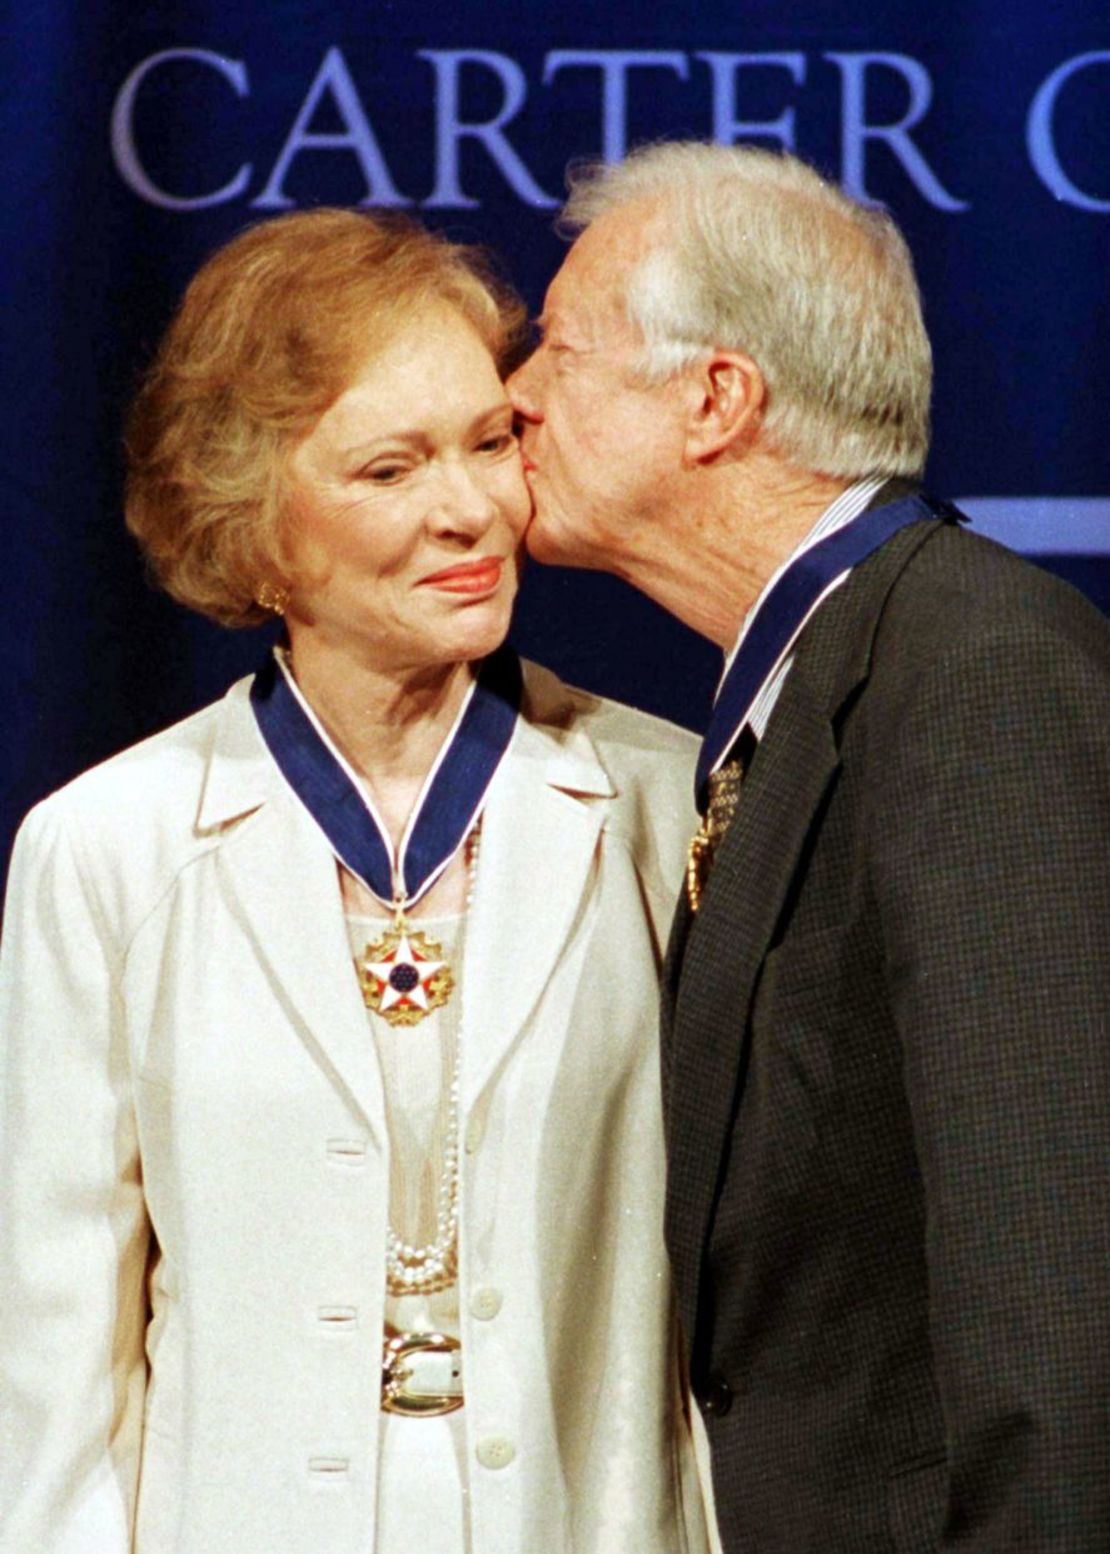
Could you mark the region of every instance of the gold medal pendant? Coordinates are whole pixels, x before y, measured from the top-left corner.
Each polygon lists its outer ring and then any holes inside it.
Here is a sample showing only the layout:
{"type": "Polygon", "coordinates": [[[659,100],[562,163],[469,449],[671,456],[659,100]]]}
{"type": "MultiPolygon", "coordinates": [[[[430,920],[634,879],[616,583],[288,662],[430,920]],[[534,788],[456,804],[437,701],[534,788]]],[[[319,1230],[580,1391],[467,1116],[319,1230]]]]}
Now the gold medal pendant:
{"type": "Polygon", "coordinates": [[[455,984],[449,964],[443,957],[441,946],[423,933],[412,930],[400,915],[396,922],[378,939],[368,945],[356,962],[363,999],[368,1009],[384,1018],[392,1026],[410,1026],[420,1023],[430,1012],[447,1004],[455,984]]]}

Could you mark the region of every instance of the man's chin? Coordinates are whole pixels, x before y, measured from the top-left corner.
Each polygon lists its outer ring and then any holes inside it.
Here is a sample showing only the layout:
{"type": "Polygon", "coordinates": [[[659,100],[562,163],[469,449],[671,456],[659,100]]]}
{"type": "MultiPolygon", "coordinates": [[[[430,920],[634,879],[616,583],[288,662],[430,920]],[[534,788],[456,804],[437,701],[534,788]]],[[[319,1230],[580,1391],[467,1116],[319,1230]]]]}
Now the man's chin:
{"type": "Polygon", "coordinates": [[[536,513],[525,534],[525,544],[528,555],[534,560],[543,564],[574,567],[584,565],[578,546],[574,544],[571,537],[560,533],[557,527],[547,524],[541,514],[536,513]]]}

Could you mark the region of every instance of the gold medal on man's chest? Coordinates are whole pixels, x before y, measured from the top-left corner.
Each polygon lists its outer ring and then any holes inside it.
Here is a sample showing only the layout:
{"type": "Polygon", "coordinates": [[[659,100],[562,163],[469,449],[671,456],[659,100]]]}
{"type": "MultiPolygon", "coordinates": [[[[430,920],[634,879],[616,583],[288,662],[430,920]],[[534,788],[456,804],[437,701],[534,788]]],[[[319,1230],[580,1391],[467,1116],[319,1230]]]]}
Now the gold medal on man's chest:
{"type": "Polygon", "coordinates": [[[380,938],[368,944],[356,962],[362,994],[366,1007],[394,1026],[413,1026],[426,1018],[432,1011],[446,1005],[455,985],[450,966],[443,956],[442,946],[423,933],[411,930],[402,919],[385,931],[380,938]]]}
{"type": "Polygon", "coordinates": [[[708,777],[709,797],[707,814],[689,846],[687,860],[686,881],[688,902],[692,913],[698,912],[715,854],[736,812],[743,775],[743,768],[739,760],[734,758],[708,777]]]}

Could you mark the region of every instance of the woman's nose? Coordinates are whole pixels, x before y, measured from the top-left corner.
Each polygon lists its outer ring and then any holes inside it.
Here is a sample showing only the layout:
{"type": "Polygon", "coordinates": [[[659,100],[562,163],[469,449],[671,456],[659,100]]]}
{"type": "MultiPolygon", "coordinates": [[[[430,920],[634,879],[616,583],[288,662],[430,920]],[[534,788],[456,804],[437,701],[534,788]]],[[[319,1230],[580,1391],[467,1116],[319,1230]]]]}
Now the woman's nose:
{"type": "Polygon", "coordinates": [[[431,526],[439,534],[455,533],[475,537],[483,534],[498,514],[498,507],[491,490],[481,471],[475,471],[464,464],[445,474],[438,497],[429,514],[431,526]]]}

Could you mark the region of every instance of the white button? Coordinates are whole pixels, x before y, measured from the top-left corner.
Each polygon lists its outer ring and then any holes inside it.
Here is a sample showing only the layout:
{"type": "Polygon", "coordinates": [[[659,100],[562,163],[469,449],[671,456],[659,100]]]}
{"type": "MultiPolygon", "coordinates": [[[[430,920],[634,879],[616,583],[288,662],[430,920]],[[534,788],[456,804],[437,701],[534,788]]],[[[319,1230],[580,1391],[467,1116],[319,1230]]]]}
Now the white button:
{"type": "Polygon", "coordinates": [[[476,1453],[480,1464],[489,1469],[497,1470],[508,1466],[514,1459],[516,1454],[514,1445],[506,1437],[490,1436],[479,1442],[476,1453]]]}
{"type": "Polygon", "coordinates": [[[471,1299],[470,1308],[472,1315],[479,1320],[487,1321],[497,1316],[503,1304],[503,1295],[497,1288],[485,1286],[479,1288],[474,1291],[471,1299]]]}
{"type": "Polygon", "coordinates": [[[465,1147],[468,1154],[476,1153],[480,1148],[484,1138],[485,1126],[482,1116],[478,1113],[474,1113],[470,1118],[467,1125],[465,1137],[465,1147]]]}
{"type": "Polygon", "coordinates": [[[332,1138],[326,1141],[326,1152],[328,1159],[338,1164],[359,1167],[364,1165],[367,1151],[366,1141],[358,1139],[332,1138]]]}
{"type": "Polygon", "coordinates": [[[308,1462],[308,1470],[310,1479],[321,1482],[334,1482],[341,1481],[348,1475],[350,1467],[349,1458],[329,1457],[311,1457],[308,1462]]]}
{"type": "Polygon", "coordinates": [[[357,1326],[358,1309],[350,1306],[322,1306],[317,1309],[316,1315],[318,1321],[332,1331],[348,1331],[357,1326]]]}

